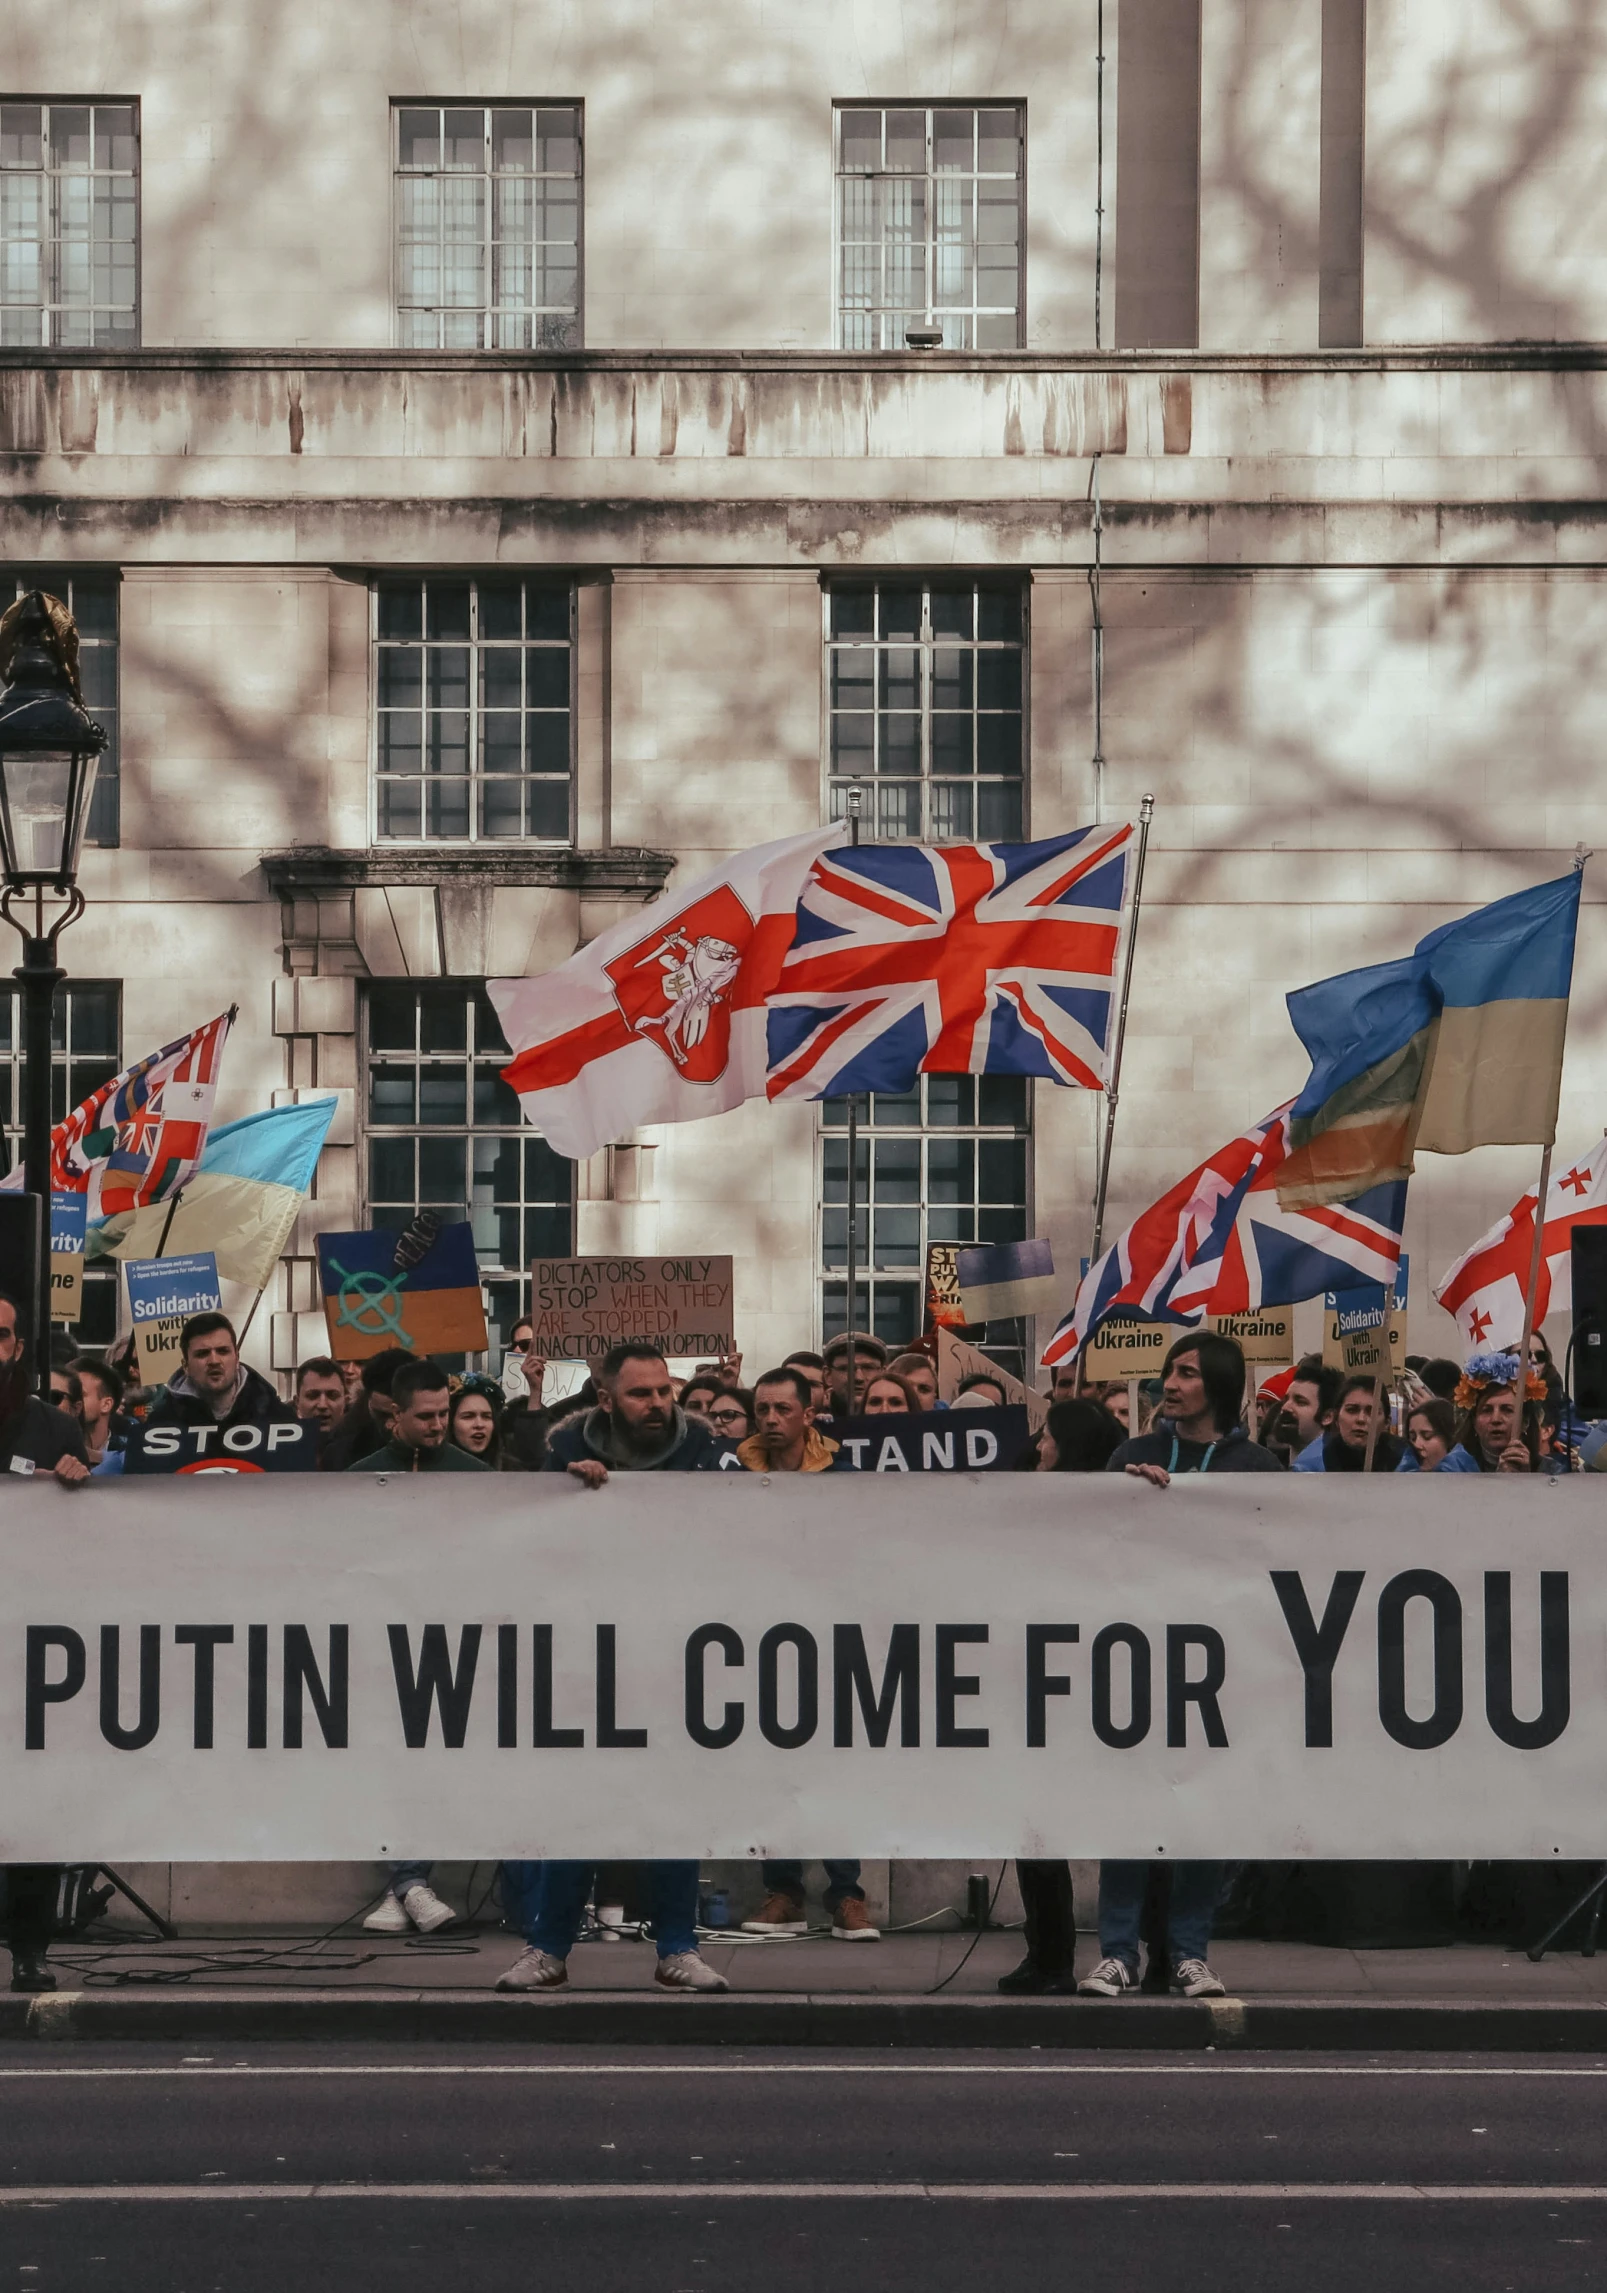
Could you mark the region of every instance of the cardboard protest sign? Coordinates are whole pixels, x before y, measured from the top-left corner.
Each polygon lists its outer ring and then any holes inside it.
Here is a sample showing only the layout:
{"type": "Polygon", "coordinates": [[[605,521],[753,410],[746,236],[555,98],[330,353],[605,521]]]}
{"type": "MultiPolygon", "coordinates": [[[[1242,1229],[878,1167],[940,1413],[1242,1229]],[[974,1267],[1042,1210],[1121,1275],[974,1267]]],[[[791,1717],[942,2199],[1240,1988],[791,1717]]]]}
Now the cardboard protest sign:
{"type": "Polygon", "coordinates": [[[666,1257],[598,1256],[534,1260],[530,1309],[536,1354],[599,1361],[612,1345],[625,1339],[649,1339],[664,1345],[668,1352],[714,1358],[734,1351],[732,1257],[696,1255],[666,1257]]]}
{"type": "Polygon", "coordinates": [[[1327,1292],[1323,1350],[1324,1364],[1343,1369],[1347,1374],[1398,1375],[1404,1367],[1407,1344],[1406,1316],[1409,1264],[1403,1255],[1393,1294],[1380,1285],[1367,1285],[1340,1293],[1327,1292]]]}
{"type": "Polygon", "coordinates": [[[937,1362],[939,1395],[948,1402],[956,1398],[962,1378],[979,1373],[999,1381],[1007,1404],[1026,1408],[1030,1431],[1037,1432],[1045,1421],[1049,1406],[1047,1398],[1004,1370],[984,1352],[942,1328],[937,1332],[937,1362]]]}
{"type": "Polygon", "coordinates": [[[1187,1331],[1178,1323],[1112,1317],[1100,1324],[1082,1352],[1085,1377],[1093,1381],[1159,1375],[1171,1345],[1187,1331]]]}
{"type": "Polygon", "coordinates": [[[74,1321],[81,1311],[87,1216],[87,1193],[53,1189],[50,1198],[50,1275],[52,1320],[74,1321]]]}
{"type": "Polygon", "coordinates": [[[331,1354],[337,1359],[363,1360],[395,1346],[423,1354],[485,1351],[488,1336],[472,1227],[465,1221],[430,1230],[379,1230],[318,1236],[320,1280],[331,1354]]]}
{"type": "Polygon", "coordinates": [[[129,1438],[124,1457],[124,1476],[310,1472],[318,1469],[317,1429],[309,1423],[295,1422],[260,1426],[244,1424],[221,1429],[216,1426],[139,1426],[129,1438]]]}
{"type": "Polygon", "coordinates": [[[1292,1306],[1279,1306],[1238,1314],[1223,1314],[1209,1317],[1208,1326],[1217,1333],[1238,1343],[1247,1363],[1289,1363],[1295,1359],[1292,1306]]]}
{"type": "Polygon", "coordinates": [[[966,1325],[966,1315],[961,1302],[958,1269],[959,1245],[931,1242],[927,1247],[926,1264],[924,1328],[927,1335],[940,1328],[960,1329],[966,1325]]]}
{"type": "Polygon", "coordinates": [[[955,1408],[939,1412],[834,1418],[821,1430],[840,1446],[836,1470],[872,1473],[956,1473],[1011,1470],[1033,1436],[1025,1406],[985,1409],[955,1408]]]}
{"type": "Polygon", "coordinates": [[[164,1383],[183,1366],[179,1338],[183,1322],[193,1314],[221,1308],[221,1296],[215,1257],[209,1252],[123,1262],[131,1317],[134,1323],[141,1376],[146,1384],[164,1383]]]}

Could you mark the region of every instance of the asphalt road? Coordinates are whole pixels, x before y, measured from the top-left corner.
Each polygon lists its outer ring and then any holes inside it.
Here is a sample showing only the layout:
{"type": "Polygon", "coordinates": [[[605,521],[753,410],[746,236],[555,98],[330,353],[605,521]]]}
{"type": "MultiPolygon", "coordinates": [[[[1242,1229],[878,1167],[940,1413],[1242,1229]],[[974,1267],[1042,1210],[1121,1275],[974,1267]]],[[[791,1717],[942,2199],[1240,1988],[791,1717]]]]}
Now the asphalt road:
{"type": "Polygon", "coordinates": [[[36,2293],[281,2293],[285,2285],[438,2293],[444,2284],[583,2285],[589,2293],[675,2293],[760,2285],[769,2293],[1076,2284],[1079,2293],[1211,2293],[1397,2293],[1451,2285],[1460,2293],[1607,2285],[1607,2062],[1479,2058],[1103,2057],[755,2054],[388,2053],[350,2048],[219,2050],[210,2055],[33,2044],[0,2049],[0,2286],[36,2293]]]}

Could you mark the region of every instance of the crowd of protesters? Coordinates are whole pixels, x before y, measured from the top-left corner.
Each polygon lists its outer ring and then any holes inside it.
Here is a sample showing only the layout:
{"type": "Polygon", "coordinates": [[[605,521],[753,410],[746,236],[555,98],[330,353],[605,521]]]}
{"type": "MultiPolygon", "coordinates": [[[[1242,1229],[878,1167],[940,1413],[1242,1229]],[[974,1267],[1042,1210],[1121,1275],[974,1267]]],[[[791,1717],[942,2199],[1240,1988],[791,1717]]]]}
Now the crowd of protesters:
{"type": "MultiPolygon", "coordinates": [[[[963,1378],[945,1403],[927,1349],[892,1351],[867,1333],[843,1333],[819,1352],[801,1349],[745,1385],[740,1354],[680,1375],[650,1341],[617,1344],[571,1397],[552,1400],[530,1322],[513,1327],[502,1378],[458,1373],[398,1346],[358,1364],[316,1356],[295,1369],[289,1400],[242,1361],[234,1325],[221,1312],[195,1314],[180,1330],[181,1366],[164,1387],[139,1387],[131,1360],[76,1353],[50,1366],[46,1396],[32,1393],[18,1302],[0,1291],[0,1471],[49,1474],[66,1488],[121,1474],[137,1427],[259,1427],[298,1420],[312,1429],[320,1469],[369,1475],[548,1471],[599,1489],[616,1473],[712,1470],[810,1474],[848,1469],[835,1428],[845,1419],[1004,1407],[1013,1382],[985,1368],[963,1378]]],[[[1014,1462],[1020,1471],[1124,1473],[1164,1490],[1175,1475],[1214,1473],[1564,1473],[1591,1456],[1591,1430],[1576,1421],[1543,1337],[1533,1337],[1522,1397],[1516,1356],[1478,1353],[1465,1365],[1413,1356],[1388,1388],[1308,1355],[1257,1392],[1237,1343],[1215,1332],[1184,1332],[1170,1348],[1159,1380],[1084,1385],[1073,1367],[1056,1374],[1043,1423],[1014,1462]]],[[[1028,1953],[1000,1989],[1119,1996],[1138,1988],[1140,1941],[1149,1941],[1145,1986],[1210,1997],[1224,1990],[1206,1956],[1226,1866],[1206,1861],[1170,1865],[1158,1905],[1153,1866],[1109,1860],[1100,1866],[1097,1964],[1077,1981],[1069,1863],[1054,1859],[1018,1862],[1028,1953]]],[[[518,1870],[525,1950],[497,1987],[533,1991],[561,1988],[595,1874],[587,1863],[551,1861],[518,1870]]],[[[659,1985],[686,1993],[727,1987],[697,1949],[697,1863],[671,1860],[647,1867],[659,1985]]],[[[45,1961],[58,1875],[47,1867],[10,1867],[4,1918],[15,1990],[53,1988],[45,1961]]],[[[376,1933],[434,1932],[456,1916],[431,1886],[431,1864],[394,1864],[386,1893],[364,1922],[376,1933]]],[[[766,1859],[763,1905],[746,1930],[776,1936],[807,1932],[804,1865],[766,1859]]],[[[856,1859],[827,1860],[825,1904],[834,1938],[876,1941],[856,1859]]]]}

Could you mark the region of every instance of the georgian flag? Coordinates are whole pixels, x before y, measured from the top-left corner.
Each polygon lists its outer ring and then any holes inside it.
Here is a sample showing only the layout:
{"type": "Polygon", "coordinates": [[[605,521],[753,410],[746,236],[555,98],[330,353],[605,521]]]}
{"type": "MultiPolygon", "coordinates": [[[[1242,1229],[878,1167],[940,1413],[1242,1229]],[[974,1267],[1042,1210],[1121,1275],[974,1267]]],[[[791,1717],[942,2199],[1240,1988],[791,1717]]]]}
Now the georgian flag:
{"type": "MultiPolygon", "coordinates": [[[[1433,1294],[1455,1319],[1469,1350],[1515,1351],[1522,1337],[1525,1293],[1533,1250],[1536,1192],[1532,1190],[1444,1274],[1433,1294]]],[[[1571,1304],[1571,1234],[1576,1225],[1607,1225],[1607,1140],[1605,1136],[1592,1151],[1553,1177],[1547,1195],[1534,1323],[1538,1329],[1551,1311],[1566,1312],[1571,1304]]]]}

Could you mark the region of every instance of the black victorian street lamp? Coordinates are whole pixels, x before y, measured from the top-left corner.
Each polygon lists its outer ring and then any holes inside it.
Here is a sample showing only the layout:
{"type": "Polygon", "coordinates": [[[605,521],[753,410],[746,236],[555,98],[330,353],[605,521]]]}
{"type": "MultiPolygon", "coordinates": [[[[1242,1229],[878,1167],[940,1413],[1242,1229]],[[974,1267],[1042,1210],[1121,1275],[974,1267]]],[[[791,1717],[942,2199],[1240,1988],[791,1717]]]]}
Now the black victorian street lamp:
{"type": "Polygon", "coordinates": [[[85,909],[75,878],[99,757],[107,742],[106,730],[84,713],[78,670],[78,635],[71,616],[59,600],[36,589],[15,602],[0,622],[0,814],[0,912],[23,939],[23,962],[13,975],[21,984],[23,1021],[23,1170],[26,1191],[38,1197],[43,1225],[29,1358],[39,1388],[48,1391],[50,1344],[50,1290],[43,1243],[48,1230],[50,1182],[52,1018],[54,991],[65,976],[56,959],[56,939],[85,909]],[[47,922],[46,900],[66,903],[47,922]]]}

